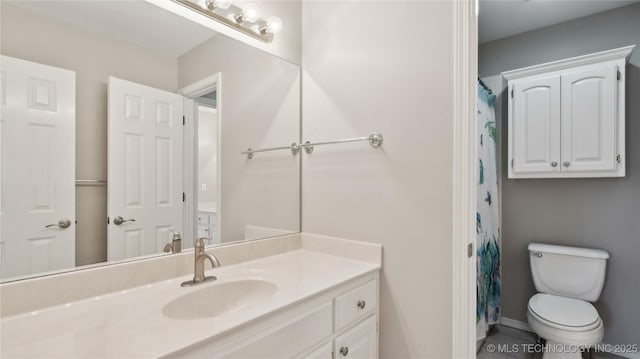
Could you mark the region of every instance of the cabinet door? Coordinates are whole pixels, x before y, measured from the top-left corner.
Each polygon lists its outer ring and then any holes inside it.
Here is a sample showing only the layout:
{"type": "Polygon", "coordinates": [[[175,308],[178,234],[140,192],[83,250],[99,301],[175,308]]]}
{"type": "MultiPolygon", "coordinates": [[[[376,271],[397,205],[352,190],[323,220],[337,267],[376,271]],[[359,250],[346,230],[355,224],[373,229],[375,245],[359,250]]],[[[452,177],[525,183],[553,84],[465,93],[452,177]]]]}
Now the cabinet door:
{"type": "Polygon", "coordinates": [[[377,333],[376,316],[374,315],[354,327],[336,338],[334,344],[335,358],[362,359],[370,359],[377,358],[377,349],[378,345],[377,341],[377,333]]]}
{"type": "Polygon", "coordinates": [[[562,172],[616,171],[616,165],[616,73],[617,69],[614,63],[593,66],[573,72],[562,76],[562,172]]]}
{"type": "Polygon", "coordinates": [[[279,326],[275,326],[268,332],[238,343],[227,352],[221,352],[212,353],[211,358],[229,359],[274,358],[282,359],[299,357],[301,353],[330,337],[332,333],[332,303],[328,303],[305,313],[279,326]]]}
{"type": "Polygon", "coordinates": [[[510,87],[513,92],[513,98],[510,104],[509,129],[509,146],[511,165],[508,177],[518,177],[518,175],[553,173],[560,172],[560,76],[555,75],[547,77],[515,81],[510,87]]]}

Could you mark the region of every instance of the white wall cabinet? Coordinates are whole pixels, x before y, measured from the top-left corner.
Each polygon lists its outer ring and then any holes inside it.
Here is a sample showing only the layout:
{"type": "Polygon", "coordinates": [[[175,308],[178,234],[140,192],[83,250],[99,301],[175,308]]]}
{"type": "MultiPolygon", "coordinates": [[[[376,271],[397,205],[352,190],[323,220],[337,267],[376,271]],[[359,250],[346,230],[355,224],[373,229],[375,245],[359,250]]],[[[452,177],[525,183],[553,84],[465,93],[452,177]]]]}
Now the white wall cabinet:
{"type": "Polygon", "coordinates": [[[274,358],[309,359],[325,359],[350,358],[374,359],[378,358],[378,321],[379,273],[375,272],[344,284],[336,288],[310,298],[304,302],[292,306],[219,338],[203,341],[192,346],[166,356],[165,358],[223,358],[227,359],[274,358]]]}
{"type": "Polygon", "coordinates": [[[625,177],[625,66],[634,46],[621,48],[506,72],[502,74],[508,81],[509,105],[508,136],[509,178],[564,178],[587,177],[625,177]]]}

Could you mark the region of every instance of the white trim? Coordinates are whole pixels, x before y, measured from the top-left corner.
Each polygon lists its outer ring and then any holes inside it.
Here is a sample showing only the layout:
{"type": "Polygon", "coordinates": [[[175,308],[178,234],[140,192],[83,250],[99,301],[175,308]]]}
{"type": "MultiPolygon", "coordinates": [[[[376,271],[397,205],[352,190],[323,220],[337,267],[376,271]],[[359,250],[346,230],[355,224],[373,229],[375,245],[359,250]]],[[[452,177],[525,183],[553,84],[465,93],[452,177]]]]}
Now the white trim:
{"type": "Polygon", "coordinates": [[[500,320],[500,324],[504,326],[524,331],[534,333],[534,330],[530,327],[528,323],[518,320],[506,317],[502,317],[500,320]]]}
{"type": "Polygon", "coordinates": [[[215,74],[207,77],[189,85],[184,87],[177,92],[184,96],[192,99],[203,96],[207,94],[216,90],[220,77],[220,72],[215,74]]]}
{"type": "Polygon", "coordinates": [[[476,166],[477,162],[476,131],[477,36],[477,20],[475,9],[475,0],[453,1],[453,59],[454,63],[453,78],[453,179],[452,278],[452,358],[475,358],[476,352],[476,270],[475,229],[476,195],[476,166]],[[471,257],[467,257],[467,247],[470,243],[474,244],[471,257]]]}
{"type": "Polygon", "coordinates": [[[588,65],[601,62],[618,60],[624,57],[627,63],[631,53],[635,47],[635,45],[614,49],[600,52],[546,63],[518,69],[502,72],[502,76],[508,80],[512,80],[524,77],[543,74],[553,71],[559,71],[575,67],[588,65]]]}
{"type": "MultiPolygon", "coordinates": [[[[184,187],[186,198],[184,215],[185,223],[184,234],[183,238],[189,239],[194,239],[197,234],[197,228],[198,224],[196,218],[198,210],[196,197],[197,183],[197,176],[195,175],[196,159],[198,155],[197,140],[197,110],[198,103],[194,99],[216,90],[216,108],[218,131],[218,151],[219,157],[217,163],[217,188],[218,208],[220,208],[222,199],[221,182],[221,145],[222,141],[221,130],[221,124],[222,102],[221,98],[222,86],[222,74],[218,72],[183,88],[178,91],[181,95],[185,96],[184,107],[184,115],[186,119],[184,130],[184,187]]],[[[217,218],[218,238],[221,234],[221,211],[218,209],[217,218]]],[[[183,239],[183,246],[190,248],[189,244],[184,243],[183,239]]]]}
{"type": "Polygon", "coordinates": [[[197,185],[195,181],[197,181],[197,176],[195,172],[197,153],[197,143],[195,134],[197,130],[197,111],[195,111],[195,101],[190,98],[184,97],[183,102],[183,115],[186,121],[183,130],[183,143],[184,149],[183,153],[184,185],[185,200],[184,205],[184,224],[183,232],[182,249],[188,249],[193,247],[193,241],[197,233],[197,225],[196,214],[193,210],[194,205],[193,200],[197,185]]]}

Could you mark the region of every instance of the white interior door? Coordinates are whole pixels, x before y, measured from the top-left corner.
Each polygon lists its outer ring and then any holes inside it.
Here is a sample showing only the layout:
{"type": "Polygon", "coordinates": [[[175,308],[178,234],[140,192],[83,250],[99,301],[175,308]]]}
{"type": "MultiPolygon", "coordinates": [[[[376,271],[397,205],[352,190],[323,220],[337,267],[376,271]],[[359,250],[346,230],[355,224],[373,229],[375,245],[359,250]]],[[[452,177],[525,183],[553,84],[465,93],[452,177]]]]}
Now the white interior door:
{"type": "Polygon", "coordinates": [[[509,140],[511,164],[509,174],[540,173],[560,172],[560,76],[555,75],[547,77],[523,80],[515,82],[511,89],[513,93],[513,98],[510,104],[509,129],[509,140]]]}
{"type": "Polygon", "coordinates": [[[5,278],[74,267],[75,263],[75,72],[5,56],[0,56],[0,100],[2,104],[0,123],[1,179],[1,196],[0,277],[5,278]]]}
{"type": "Polygon", "coordinates": [[[160,252],[171,239],[169,228],[173,228],[179,232],[183,232],[183,128],[182,115],[183,97],[177,94],[111,77],[109,81],[108,144],[108,260],[116,260],[160,252]],[[120,217],[124,222],[117,221],[120,217]]]}
{"type": "Polygon", "coordinates": [[[614,171],[617,167],[616,158],[616,77],[617,67],[613,63],[593,66],[562,76],[562,171],[569,172],[596,171],[614,171]]]}

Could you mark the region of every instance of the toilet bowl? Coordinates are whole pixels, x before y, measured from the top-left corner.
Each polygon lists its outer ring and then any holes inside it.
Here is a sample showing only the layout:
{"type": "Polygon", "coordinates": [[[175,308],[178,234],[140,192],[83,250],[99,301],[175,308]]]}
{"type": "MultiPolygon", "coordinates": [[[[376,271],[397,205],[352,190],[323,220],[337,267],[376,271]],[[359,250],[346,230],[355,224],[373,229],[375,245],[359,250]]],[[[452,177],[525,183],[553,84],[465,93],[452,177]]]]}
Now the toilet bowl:
{"type": "Polygon", "coordinates": [[[529,325],[538,335],[546,340],[543,359],[560,358],[581,358],[581,349],[600,343],[604,334],[604,325],[595,307],[590,303],[598,299],[604,284],[606,261],[609,257],[608,253],[600,250],[532,243],[529,246],[531,271],[536,289],[540,292],[531,297],[528,304],[527,316],[529,325]]]}

